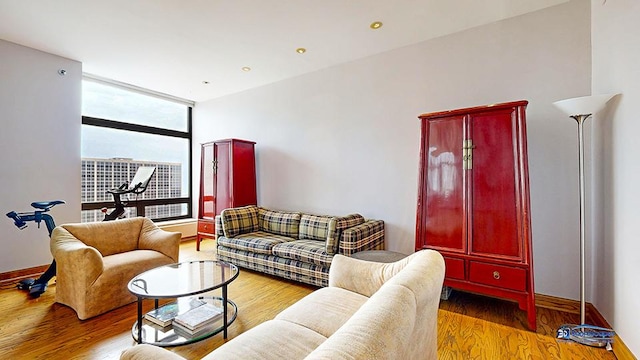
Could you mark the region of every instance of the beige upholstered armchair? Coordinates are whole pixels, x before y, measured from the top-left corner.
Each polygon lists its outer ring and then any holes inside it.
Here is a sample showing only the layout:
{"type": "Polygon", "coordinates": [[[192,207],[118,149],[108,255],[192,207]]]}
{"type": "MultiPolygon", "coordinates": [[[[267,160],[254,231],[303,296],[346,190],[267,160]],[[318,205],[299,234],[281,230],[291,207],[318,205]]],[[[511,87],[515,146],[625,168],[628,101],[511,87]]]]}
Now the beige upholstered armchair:
{"type": "Polygon", "coordinates": [[[56,302],[69,306],[74,309],[81,320],[99,315],[113,309],[135,301],[136,297],[128,291],[127,284],[133,277],[145,271],[159,266],[178,262],[180,233],[162,231],[150,219],[140,217],[115,221],[75,224],[67,224],[56,227],[51,235],[51,251],[57,264],[56,285],[56,302]]]}

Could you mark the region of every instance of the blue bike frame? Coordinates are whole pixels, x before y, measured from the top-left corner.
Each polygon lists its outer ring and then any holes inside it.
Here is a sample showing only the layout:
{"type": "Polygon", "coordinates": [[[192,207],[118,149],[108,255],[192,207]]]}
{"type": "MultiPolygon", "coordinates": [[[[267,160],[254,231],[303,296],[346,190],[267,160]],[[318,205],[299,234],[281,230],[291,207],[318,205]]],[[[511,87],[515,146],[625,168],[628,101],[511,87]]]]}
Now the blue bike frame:
{"type": "MultiPolygon", "coordinates": [[[[14,221],[15,226],[22,230],[28,226],[27,222],[36,222],[40,228],[40,222],[44,221],[48,231],[49,237],[51,237],[52,232],[56,225],[52,216],[47,213],[51,208],[59,204],[64,204],[65,202],[61,200],[54,200],[56,201],[40,202],[34,202],[30,205],[36,209],[32,212],[25,212],[19,213],[12,211],[5,215],[14,221]]],[[[56,274],[56,263],[54,259],[48,268],[37,280],[29,279],[22,281],[18,287],[29,289],[29,294],[33,297],[39,297],[46,289],[47,284],[56,274]]]]}

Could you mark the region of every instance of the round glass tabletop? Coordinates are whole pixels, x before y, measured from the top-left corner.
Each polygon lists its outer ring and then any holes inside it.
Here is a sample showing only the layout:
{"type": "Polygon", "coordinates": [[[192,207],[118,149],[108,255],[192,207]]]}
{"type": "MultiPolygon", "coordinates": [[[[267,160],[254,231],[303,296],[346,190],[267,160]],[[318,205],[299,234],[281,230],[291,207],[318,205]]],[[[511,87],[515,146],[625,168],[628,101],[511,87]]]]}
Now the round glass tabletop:
{"type": "Polygon", "coordinates": [[[130,292],[139,297],[146,298],[172,298],[198,294],[213,290],[229,283],[237,277],[239,272],[235,265],[220,261],[206,260],[190,261],[167,265],[149,270],[133,278],[128,284],[128,288],[130,292]]]}

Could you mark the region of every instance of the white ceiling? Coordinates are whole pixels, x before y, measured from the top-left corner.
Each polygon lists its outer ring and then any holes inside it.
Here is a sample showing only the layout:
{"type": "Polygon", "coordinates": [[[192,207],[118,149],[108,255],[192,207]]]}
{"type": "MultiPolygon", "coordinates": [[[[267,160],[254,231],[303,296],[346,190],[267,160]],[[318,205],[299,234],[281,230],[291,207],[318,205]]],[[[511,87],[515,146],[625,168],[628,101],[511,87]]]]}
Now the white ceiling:
{"type": "Polygon", "coordinates": [[[248,89],[466,29],[570,1],[567,0],[247,0],[0,0],[0,38],[12,42],[83,62],[84,72],[192,100],[201,101],[248,89]],[[374,21],[383,21],[382,29],[371,30],[368,25],[374,21]],[[308,50],[303,56],[294,51],[300,46],[308,50]],[[242,72],[244,65],[253,68],[250,72],[242,72]]]}

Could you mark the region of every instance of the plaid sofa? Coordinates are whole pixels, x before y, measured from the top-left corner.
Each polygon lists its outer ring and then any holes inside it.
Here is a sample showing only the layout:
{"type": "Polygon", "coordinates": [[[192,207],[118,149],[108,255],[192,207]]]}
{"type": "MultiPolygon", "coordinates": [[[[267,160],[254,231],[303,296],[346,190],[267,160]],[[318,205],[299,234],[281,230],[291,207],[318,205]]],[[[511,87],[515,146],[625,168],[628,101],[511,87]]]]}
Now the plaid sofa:
{"type": "Polygon", "coordinates": [[[277,211],[251,205],[243,207],[226,209],[216,218],[217,255],[220,260],[229,262],[238,266],[322,287],[327,286],[329,270],[333,256],[338,253],[348,256],[359,251],[378,249],[384,249],[384,222],[380,220],[367,220],[358,214],[343,216],[323,216],[293,212],[277,211]]]}

